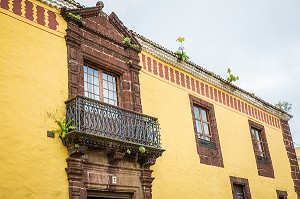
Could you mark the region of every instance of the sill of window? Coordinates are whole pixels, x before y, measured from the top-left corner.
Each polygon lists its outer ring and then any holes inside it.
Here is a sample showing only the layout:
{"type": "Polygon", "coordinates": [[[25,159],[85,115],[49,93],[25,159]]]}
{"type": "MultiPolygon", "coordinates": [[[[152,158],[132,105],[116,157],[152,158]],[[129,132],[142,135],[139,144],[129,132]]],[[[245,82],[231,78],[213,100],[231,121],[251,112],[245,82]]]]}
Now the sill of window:
{"type": "Polygon", "coordinates": [[[270,159],[266,157],[256,156],[257,162],[261,164],[268,164],[266,165],[270,164],[270,159]]]}
{"type": "Polygon", "coordinates": [[[205,147],[211,149],[216,150],[217,148],[215,143],[207,140],[201,139],[198,140],[200,146],[203,147],[205,147]]]}

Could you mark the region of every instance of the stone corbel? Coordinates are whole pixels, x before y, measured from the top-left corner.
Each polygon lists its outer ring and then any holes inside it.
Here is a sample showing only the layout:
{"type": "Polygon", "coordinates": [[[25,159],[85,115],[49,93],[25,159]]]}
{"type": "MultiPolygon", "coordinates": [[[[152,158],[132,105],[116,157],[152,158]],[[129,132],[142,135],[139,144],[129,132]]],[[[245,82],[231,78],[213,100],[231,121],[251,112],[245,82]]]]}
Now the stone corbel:
{"type": "Polygon", "coordinates": [[[74,147],[76,146],[69,146],[67,147],[68,151],[69,157],[75,157],[79,158],[87,153],[88,147],[84,146],[74,147]]]}
{"type": "Polygon", "coordinates": [[[140,159],[141,167],[144,169],[149,169],[150,167],[151,166],[155,164],[156,160],[156,158],[142,158],[140,159]]]}
{"type": "Polygon", "coordinates": [[[118,162],[124,158],[125,154],[125,152],[121,152],[117,150],[114,151],[107,154],[109,164],[113,165],[117,165],[118,162]]]}

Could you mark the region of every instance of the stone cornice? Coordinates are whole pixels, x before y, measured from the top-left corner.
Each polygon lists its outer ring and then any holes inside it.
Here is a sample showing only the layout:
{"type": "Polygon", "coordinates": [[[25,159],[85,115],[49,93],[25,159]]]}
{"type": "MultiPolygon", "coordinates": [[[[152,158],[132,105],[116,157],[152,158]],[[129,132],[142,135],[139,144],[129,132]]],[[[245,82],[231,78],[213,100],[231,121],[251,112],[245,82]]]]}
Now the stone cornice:
{"type": "Polygon", "coordinates": [[[240,88],[213,74],[209,71],[199,66],[194,63],[189,61],[185,62],[178,62],[175,54],[171,51],[159,45],[140,35],[136,33],[133,33],[136,37],[142,46],[143,51],[144,51],[163,61],[172,65],[214,86],[219,88],[248,102],[249,103],[254,105],[286,121],[290,120],[293,116],[279,109],[267,102],[259,98],[254,96],[248,92],[240,88]]]}
{"type": "Polygon", "coordinates": [[[82,8],[83,6],[73,0],[39,0],[43,3],[50,6],[50,7],[54,7],[58,9],[60,9],[64,7],[68,9],[82,8]]]}
{"type": "MultiPolygon", "coordinates": [[[[75,153],[77,153],[78,149],[73,147],[76,143],[77,144],[82,147],[82,146],[93,149],[94,150],[100,150],[98,151],[104,150],[108,152],[119,151],[126,153],[126,152],[129,148],[133,154],[138,153],[139,153],[139,148],[141,145],[136,143],[130,142],[122,141],[115,139],[110,138],[103,136],[95,135],[77,131],[73,131],[69,133],[62,140],[64,145],[74,151],[70,151],[75,153]]],[[[139,158],[156,158],[160,157],[165,150],[161,148],[158,148],[144,145],[145,150],[146,149],[145,153],[139,154],[139,158]]]]}

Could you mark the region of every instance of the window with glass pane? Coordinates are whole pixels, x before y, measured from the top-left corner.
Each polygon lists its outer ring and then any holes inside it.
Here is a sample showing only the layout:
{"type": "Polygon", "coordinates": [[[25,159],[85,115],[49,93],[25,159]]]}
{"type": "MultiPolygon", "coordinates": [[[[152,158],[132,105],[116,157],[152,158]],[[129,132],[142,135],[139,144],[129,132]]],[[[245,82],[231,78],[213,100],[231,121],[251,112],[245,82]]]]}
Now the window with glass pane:
{"type": "Polygon", "coordinates": [[[244,194],[244,186],[242,185],[237,184],[233,184],[234,198],[237,199],[245,199],[244,194]]]}
{"type": "Polygon", "coordinates": [[[261,137],[261,131],[257,129],[253,128],[251,128],[251,130],[253,142],[255,146],[255,152],[257,156],[259,156],[264,157],[265,155],[263,147],[263,145],[261,137]]]}
{"type": "Polygon", "coordinates": [[[210,125],[209,123],[208,116],[208,112],[207,110],[200,107],[194,106],[194,114],[196,126],[198,138],[206,140],[211,141],[210,125]]]}
{"type": "Polygon", "coordinates": [[[117,77],[113,75],[100,70],[95,69],[89,66],[84,66],[84,91],[85,96],[96,100],[100,100],[107,103],[117,106],[118,104],[118,90],[117,77]]]}

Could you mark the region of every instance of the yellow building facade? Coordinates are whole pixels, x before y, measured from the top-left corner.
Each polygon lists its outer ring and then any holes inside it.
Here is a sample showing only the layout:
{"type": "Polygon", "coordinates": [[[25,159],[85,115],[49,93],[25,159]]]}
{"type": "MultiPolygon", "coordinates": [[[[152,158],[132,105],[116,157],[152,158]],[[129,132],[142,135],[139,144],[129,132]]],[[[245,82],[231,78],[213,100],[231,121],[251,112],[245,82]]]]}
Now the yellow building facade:
{"type": "Polygon", "coordinates": [[[0,76],[1,108],[0,125],[2,130],[1,137],[1,149],[0,156],[2,160],[0,164],[1,175],[0,182],[0,198],[68,198],[66,174],[62,168],[66,168],[67,149],[61,145],[60,139],[48,139],[44,132],[56,128],[53,119],[49,118],[48,113],[56,114],[57,118],[63,118],[65,110],[64,101],[68,98],[67,91],[67,51],[64,37],[65,35],[66,23],[61,16],[59,9],[47,5],[36,0],[26,1],[10,1],[1,0],[0,5],[0,44],[0,76]]]}
{"type": "Polygon", "coordinates": [[[299,193],[300,181],[299,169],[288,124],[290,115],[255,97],[192,63],[178,60],[175,54],[145,38],[128,30],[114,13],[107,15],[102,10],[104,4],[100,2],[93,8],[84,8],[74,1],[58,0],[49,1],[25,0],[0,0],[0,83],[1,103],[0,126],[2,130],[0,137],[1,176],[0,181],[0,198],[81,198],[85,199],[106,198],[156,199],[181,198],[262,198],[296,198],[299,193]],[[68,131],[66,137],[53,136],[52,130],[58,128],[54,120],[61,120],[65,118],[75,124],[76,130],[68,131]]]}

